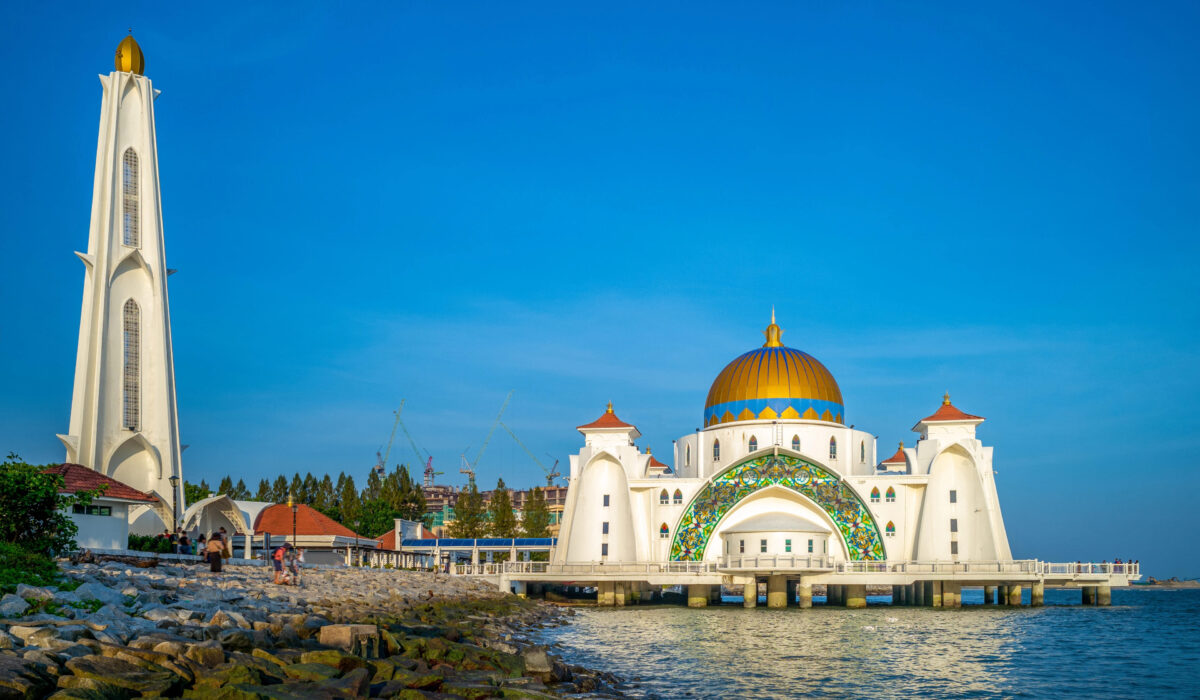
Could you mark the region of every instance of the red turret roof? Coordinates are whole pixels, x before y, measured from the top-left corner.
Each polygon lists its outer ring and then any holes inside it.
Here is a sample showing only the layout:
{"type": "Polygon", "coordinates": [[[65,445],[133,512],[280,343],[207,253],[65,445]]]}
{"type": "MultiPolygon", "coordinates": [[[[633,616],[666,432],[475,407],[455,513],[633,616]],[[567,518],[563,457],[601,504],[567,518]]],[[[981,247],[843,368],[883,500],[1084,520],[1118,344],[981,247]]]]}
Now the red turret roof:
{"type": "Polygon", "coordinates": [[[90,468],[76,464],[66,463],[45,469],[45,473],[57,474],[63,478],[64,482],[63,493],[73,494],[82,491],[92,491],[105,486],[101,497],[144,502],[156,502],[157,498],[104,475],[90,468]]]}
{"type": "Polygon", "coordinates": [[[985,420],[983,417],[967,414],[952,405],[950,401],[949,393],[947,392],[944,397],[943,403],[935,413],[919,421],[918,426],[922,423],[945,422],[962,422],[977,421],[981,422],[985,420]]]}
{"type": "Polygon", "coordinates": [[[614,413],[611,402],[610,402],[605,413],[591,423],[578,426],[577,429],[581,431],[588,429],[606,429],[619,428],[632,429],[636,430],[635,426],[621,421],[614,413]]]}
{"type": "MultiPolygon", "coordinates": [[[[359,535],[308,505],[298,504],[295,516],[295,533],[299,536],[340,536],[356,538],[370,541],[375,539],[359,535]]],[[[259,513],[254,524],[255,531],[259,533],[267,532],[273,535],[291,534],[293,530],[293,510],[286,504],[276,504],[268,507],[259,513]]]]}
{"type": "Polygon", "coordinates": [[[903,442],[900,442],[896,454],[880,463],[884,465],[891,464],[906,464],[906,458],[904,452],[904,446],[903,442]]]}

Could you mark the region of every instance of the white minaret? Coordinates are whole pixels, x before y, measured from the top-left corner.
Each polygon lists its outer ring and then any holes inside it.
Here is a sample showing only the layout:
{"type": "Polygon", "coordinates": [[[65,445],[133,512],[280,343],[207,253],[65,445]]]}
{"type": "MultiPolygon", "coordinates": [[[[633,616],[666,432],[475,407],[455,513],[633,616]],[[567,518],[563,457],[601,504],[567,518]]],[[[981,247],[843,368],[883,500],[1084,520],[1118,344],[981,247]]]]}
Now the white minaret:
{"type": "Polygon", "coordinates": [[[66,461],[81,464],[162,499],[158,508],[141,507],[130,512],[131,532],[160,533],[175,517],[175,495],[170,480],[181,475],[180,454],[167,282],[154,119],[154,102],[158,93],[144,74],[144,56],[131,35],[118,45],[115,71],[100,78],[103,90],[90,227],[86,254],[76,252],[86,267],[69,434],[59,436],[66,448],[66,461]]]}

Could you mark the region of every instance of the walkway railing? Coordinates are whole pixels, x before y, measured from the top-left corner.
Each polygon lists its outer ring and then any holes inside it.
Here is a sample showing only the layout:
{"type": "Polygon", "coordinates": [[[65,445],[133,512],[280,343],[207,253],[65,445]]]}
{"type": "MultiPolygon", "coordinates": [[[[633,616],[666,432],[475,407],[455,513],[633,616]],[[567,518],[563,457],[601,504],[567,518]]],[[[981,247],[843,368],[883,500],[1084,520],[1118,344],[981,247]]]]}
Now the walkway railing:
{"type": "Polygon", "coordinates": [[[1078,562],[1053,563],[1048,562],[1040,562],[1040,573],[1044,575],[1065,575],[1069,576],[1080,575],[1119,575],[1140,576],[1140,562],[1122,562],[1116,563],[1104,562],[1100,563],[1078,562]]]}
{"type": "Polygon", "coordinates": [[[458,564],[453,567],[454,574],[465,575],[533,574],[565,575],[614,574],[711,574],[716,572],[716,565],[708,562],[675,561],[661,562],[596,562],[578,563],[526,562],[519,561],[515,562],[469,564],[458,564]]]}
{"type": "Polygon", "coordinates": [[[814,571],[828,571],[833,569],[834,563],[832,557],[825,555],[760,555],[727,555],[722,558],[718,568],[725,570],[791,570],[814,571]]]}

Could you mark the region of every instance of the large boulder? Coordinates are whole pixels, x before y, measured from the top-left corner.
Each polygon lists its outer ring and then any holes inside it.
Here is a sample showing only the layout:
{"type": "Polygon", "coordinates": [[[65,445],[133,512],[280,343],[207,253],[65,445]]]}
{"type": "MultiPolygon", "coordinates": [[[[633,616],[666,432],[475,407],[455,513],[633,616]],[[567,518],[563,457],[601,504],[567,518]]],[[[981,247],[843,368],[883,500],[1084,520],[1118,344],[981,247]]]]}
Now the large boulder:
{"type": "Polygon", "coordinates": [[[17,596],[27,600],[49,600],[54,599],[55,591],[49,588],[31,586],[24,584],[18,584],[15,592],[17,596]]]}
{"type": "Polygon", "coordinates": [[[9,618],[19,617],[30,607],[24,598],[13,594],[5,594],[0,600],[0,617],[9,618]]]}
{"type": "Polygon", "coordinates": [[[125,597],[118,591],[96,583],[86,583],[74,590],[80,600],[98,600],[106,604],[111,604],[119,606],[125,604],[125,597]]]}
{"type": "Polygon", "coordinates": [[[156,671],[144,668],[119,658],[93,655],[71,659],[66,662],[66,666],[75,676],[92,679],[103,683],[132,691],[146,697],[157,697],[176,693],[180,684],[180,677],[166,670],[156,671]]]}

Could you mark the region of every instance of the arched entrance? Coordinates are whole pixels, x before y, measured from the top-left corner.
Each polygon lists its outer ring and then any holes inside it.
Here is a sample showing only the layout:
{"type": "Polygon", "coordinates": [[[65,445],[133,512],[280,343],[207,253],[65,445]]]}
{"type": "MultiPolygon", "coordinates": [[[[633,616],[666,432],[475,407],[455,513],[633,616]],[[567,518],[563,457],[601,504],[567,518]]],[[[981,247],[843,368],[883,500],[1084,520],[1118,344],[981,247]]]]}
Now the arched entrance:
{"type": "Polygon", "coordinates": [[[881,534],[868,509],[855,492],[836,475],[817,465],[794,456],[779,454],[759,456],[734,465],[715,477],[699,491],[685,509],[676,528],[669,558],[676,561],[701,561],[714,530],[728,512],[746,497],[770,486],[780,486],[801,494],[820,506],[836,526],[853,560],[886,560],[886,555],[881,534]]]}

